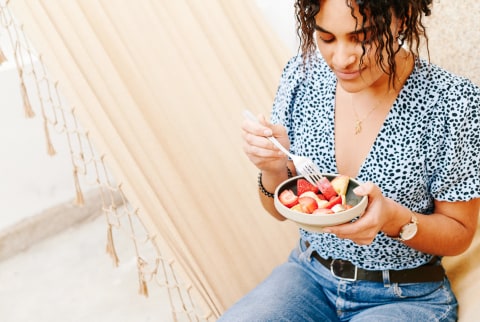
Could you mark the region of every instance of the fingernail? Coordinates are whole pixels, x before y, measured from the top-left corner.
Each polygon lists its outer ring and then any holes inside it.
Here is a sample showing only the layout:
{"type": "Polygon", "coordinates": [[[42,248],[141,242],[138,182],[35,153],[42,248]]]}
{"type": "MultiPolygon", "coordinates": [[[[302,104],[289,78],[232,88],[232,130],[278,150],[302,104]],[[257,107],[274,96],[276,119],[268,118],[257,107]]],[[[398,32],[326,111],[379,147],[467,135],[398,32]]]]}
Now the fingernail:
{"type": "Polygon", "coordinates": [[[271,129],[268,129],[264,130],[264,135],[267,136],[272,136],[272,134],[273,134],[271,129]]]}
{"type": "Polygon", "coordinates": [[[355,194],[361,193],[362,192],[362,188],[359,186],[355,188],[352,190],[355,194]]]}

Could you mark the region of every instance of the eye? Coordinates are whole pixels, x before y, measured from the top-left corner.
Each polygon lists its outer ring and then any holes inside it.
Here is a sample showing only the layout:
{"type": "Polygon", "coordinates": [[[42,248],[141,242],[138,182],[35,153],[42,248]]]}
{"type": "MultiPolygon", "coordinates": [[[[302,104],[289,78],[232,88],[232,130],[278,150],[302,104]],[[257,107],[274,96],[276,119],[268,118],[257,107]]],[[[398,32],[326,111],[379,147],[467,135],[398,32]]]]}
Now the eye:
{"type": "Polygon", "coordinates": [[[368,30],[365,34],[362,32],[357,33],[353,35],[352,36],[352,41],[358,43],[362,44],[367,45],[371,44],[373,41],[372,33],[369,31],[368,30]]]}
{"type": "Polygon", "coordinates": [[[335,37],[329,34],[321,33],[318,34],[318,39],[325,43],[332,43],[335,39],[335,37]]]}
{"type": "Polygon", "coordinates": [[[325,39],[321,37],[319,37],[320,40],[325,43],[332,43],[334,40],[334,38],[329,39],[325,39]]]}

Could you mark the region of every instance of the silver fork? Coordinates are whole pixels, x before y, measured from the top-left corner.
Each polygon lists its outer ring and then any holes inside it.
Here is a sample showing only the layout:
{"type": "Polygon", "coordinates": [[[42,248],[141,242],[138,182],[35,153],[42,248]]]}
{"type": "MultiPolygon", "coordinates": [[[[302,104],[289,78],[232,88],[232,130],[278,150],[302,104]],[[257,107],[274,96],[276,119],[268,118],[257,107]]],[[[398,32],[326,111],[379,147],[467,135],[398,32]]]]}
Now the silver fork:
{"type": "MultiPolygon", "coordinates": [[[[309,158],[292,154],[275,138],[272,136],[266,137],[268,139],[278,148],[292,160],[296,169],[297,173],[303,175],[307,181],[316,186],[318,181],[322,178],[321,172],[317,165],[309,158]]],[[[260,123],[256,116],[248,110],[244,110],[244,115],[246,118],[258,123],[260,123]]]]}

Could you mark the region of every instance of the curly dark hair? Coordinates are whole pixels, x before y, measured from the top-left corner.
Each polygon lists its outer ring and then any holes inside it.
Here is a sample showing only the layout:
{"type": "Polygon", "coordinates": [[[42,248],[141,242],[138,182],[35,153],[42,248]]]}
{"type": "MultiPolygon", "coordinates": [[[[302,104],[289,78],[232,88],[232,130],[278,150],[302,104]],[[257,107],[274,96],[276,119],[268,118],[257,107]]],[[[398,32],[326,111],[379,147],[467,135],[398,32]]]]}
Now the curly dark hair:
{"type": "MultiPolygon", "coordinates": [[[[371,35],[367,40],[366,33],[362,45],[363,53],[359,60],[361,64],[367,51],[367,41],[376,44],[375,61],[382,70],[389,75],[389,80],[392,85],[397,73],[395,55],[405,43],[408,49],[415,57],[419,57],[419,50],[422,37],[425,42],[427,55],[429,56],[428,45],[428,39],[422,17],[431,15],[432,0],[346,0],[346,5],[351,8],[352,15],[354,19],[354,1],[358,6],[359,12],[363,19],[361,24],[357,24],[357,28],[362,31],[366,25],[370,27],[371,35]],[[390,27],[393,16],[402,21],[400,37],[392,34],[390,27]],[[393,46],[399,41],[400,47],[393,46]],[[384,57],[383,52],[387,52],[387,57],[384,57]]],[[[316,50],[314,37],[315,23],[315,17],[320,11],[321,0],[295,0],[295,14],[297,22],[297,33],[300,40],[300,49],[304,60],[316,50]]]]}

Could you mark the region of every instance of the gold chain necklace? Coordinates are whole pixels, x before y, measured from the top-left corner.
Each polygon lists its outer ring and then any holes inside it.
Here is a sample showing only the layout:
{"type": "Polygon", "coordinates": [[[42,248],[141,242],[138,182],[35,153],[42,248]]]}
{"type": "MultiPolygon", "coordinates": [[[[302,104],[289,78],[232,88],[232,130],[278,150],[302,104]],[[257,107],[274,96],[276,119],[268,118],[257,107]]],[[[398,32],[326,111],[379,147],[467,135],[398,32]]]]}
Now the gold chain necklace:
{"type": "MultiPolygon", "coordinates": [[[[380,107],[382,102],[389,97],[392,90],[393,89],[390,89],[381,100],[379,100],[375,106],[361,119],[360,119],[353,103],[353,97],[351,94],[351,106],[353,110],[354,114],[356,120],[355,121],[354,134],[357,135],[361,133],[362,129],[362,123],[379,107],[380,107]]],[[[405,58],[404,66],[403,67],[401,76],[399,78],[399,82],[401,82],[401,78],[403,78],[405,71],[407,62],[409,55],[405,58]]]]}
{"type": "Polygon", "coordinates": [[[355,135],[358,135],[362,130],[362,124],[377,108],[381,106],[381,104],[384,100],[384,99],[388,98],[391,91],[388,91],[381,101],[380,99],[377,103],[362,119],[360,119],[354,105],[353,104],[353,96],[351,96],[351,104],[355,117],[355,124],[354,131],[355,135]]]}

